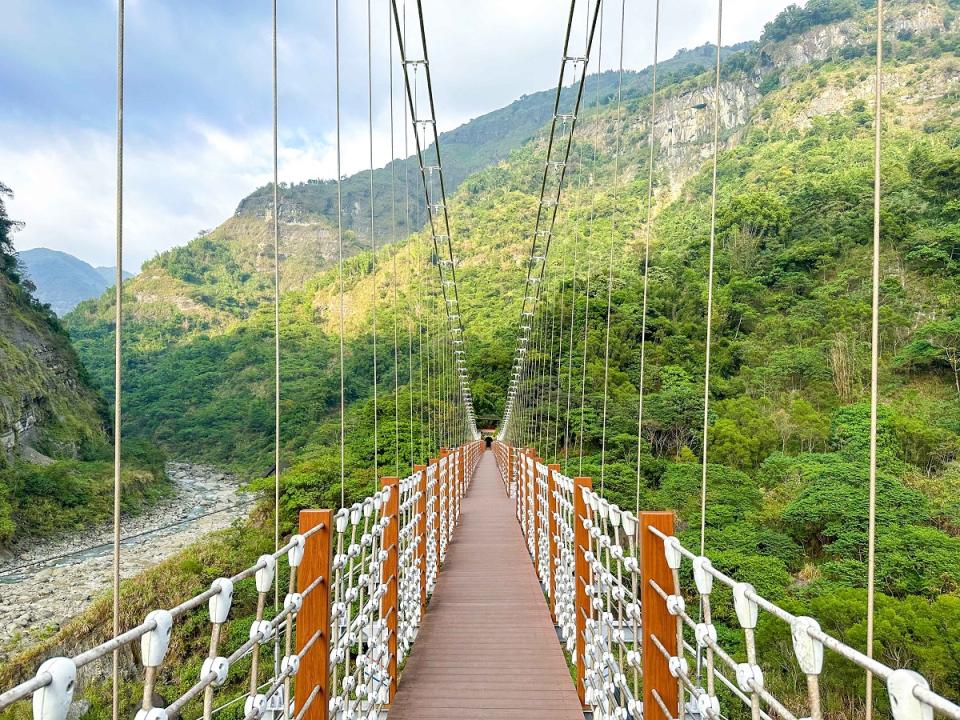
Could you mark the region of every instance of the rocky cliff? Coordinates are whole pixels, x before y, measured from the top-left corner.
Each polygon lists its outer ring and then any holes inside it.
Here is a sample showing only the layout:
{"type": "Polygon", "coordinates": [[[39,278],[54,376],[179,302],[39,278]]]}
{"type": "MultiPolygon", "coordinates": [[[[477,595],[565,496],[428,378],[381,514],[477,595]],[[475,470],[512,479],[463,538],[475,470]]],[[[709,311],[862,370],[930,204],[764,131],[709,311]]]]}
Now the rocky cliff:
{"type": "Polygon", "coordinates": [[[105,443],[102,401],[91,387],[68,338],[53,315],[32,301],[23,288],[0,274],[0,451],[8,458],[15,454],[42,461],[44,456],[61,457],[81,457],[92,445],[105,443]]]}

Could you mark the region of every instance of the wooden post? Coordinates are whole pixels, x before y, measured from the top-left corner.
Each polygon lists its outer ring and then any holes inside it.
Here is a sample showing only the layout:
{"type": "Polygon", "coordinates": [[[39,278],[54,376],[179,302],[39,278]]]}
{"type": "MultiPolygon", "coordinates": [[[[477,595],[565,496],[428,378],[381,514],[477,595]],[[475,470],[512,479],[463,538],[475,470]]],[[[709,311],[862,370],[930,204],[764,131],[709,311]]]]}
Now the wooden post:
{"type": "Polygon", "coordinates": [[[585,588],[590,581],[590,566],[585,556],[589,543],[589,532],[584,528],[582,520],[587,516],[587,507],[583,498],[582,487],[592,489],[592,479],[588,477],[578,477],[574,479],[573,497],[574,511],[573,515],[574,529],[575,579],[575,624],[577,683],[577,689],[581,704],[585,706],[585,659],[584,655],[586,623],[586,617],[590,611],[590,601],[585,588]]]}
{"type": "Polygon", "coordinates": [[[295,695],[295,708],[303,707],[315,687],[320,688],[303,720],[327,720],[329,700],[330,579],[332,575],[332,552],[333,514],[332,510],[302,510],[299,515],[299,532],[304,533],[319,526],[324,526],[306,540],[304,555],[297,573],[298,592],[302,592],[319,577],[324,578],[311,593],[304,598],[302,607],[297,615],[296,628],[296,646],[298,654],[311,638],[319,631],[319,639],[304,658],[297,676],[295,695]]]}
{"type": "Polygon", "coordinates": [[[514,448],[507,444],[507,464],[505,486],[507,496],[509,497],[512,480],[514,461],[514,448]]]}
{"type": "Polygon", "coordinates": [[[641,512],[638,526],[643,584],[641,592],[641,620],[643,639],[643,664],[645,720],[670,720],[661,710],[652,693],[655,689],[667,708],[678,708],[678,681],[670,674],[668,661],[652,641],[654,635],[671,655],[677,656],[677,641],[676,618],[669,614],[664,601],[650,584],[651,579],[669,593],[673,593],[674,583],[673,574],[666,561],[663,540],[648,529],[651,525],[670,537],[674,532],[674,516],[672,512],[641,512]]]}
{"type": "Polygon", "coordinates": [[[537,464],[541,461],[532,448],[530,454],[530,509],[532,525],[532,533],[533,563],[539,579],[540,572],[539,561],[539,547],[538,543],[542,530],[540,527],[540,520],[538,512],[539,498],[539,492],[538,481],[539,477],[537,464]]]}
{"type": "Polygon", "coordinates": [[[437,458],[430,458],[430,464],[435,466],[435,501],[433,505],[433,522],[435,530],[434,538],[437,576],[439,575],[440,563],[440,488],[440,466],[437,458]]]}
{"type": "Polygon", "coordinates": [[[420,541],[418,552],[420,560],[420,596],[421,618],[425,615],[427,604],[427,560],[426,556],[427,544],[427,482],[425,465],[414,465],[414,473],[420,473],[419,491],[420,498],[417,504],[417,511],[420,517],[418,522],[417,531],[420,541]]]}
{"type": "Polygon", "coordinates": [[[397,477],[383,477],[381,481],[381,489],[390,488],[390,496],[383,507],[383,514],[391,519],[383,531],[382,546],[388,555],[381,567],[381,581],[386,584],[386,592],[380,600],[380,616],[385,618],[388,650],[388,673],[390,678],[389,703],[396,697],[397,681],[399,595],[398,591],[399,573],[398,550],[399,532],[399,486],[397,477]]]}
{"type": "Polygon", "coordinates": [[[457,487],[458,487],[457,496],[457,522],[459,523],[462,510],[462,504],[466,486],[466,449],[461,448],[458,455],[459,459],[458,468],[459,473],[457,487]]]}
{"type": "Polygon", "coordinates": [[[549,545],[549,585],[551,613],[555,623],[557,618],[557,603],[556,580],[557,567],[556,563],[558,550],[556,541],[558,532],[556,523],[557,501],[555,494],[557,485],[555,475],[560,472],[560,464],[549,464],[548,469],[547,489],[548,493],[548,525],[547,529],[549,545]]]}

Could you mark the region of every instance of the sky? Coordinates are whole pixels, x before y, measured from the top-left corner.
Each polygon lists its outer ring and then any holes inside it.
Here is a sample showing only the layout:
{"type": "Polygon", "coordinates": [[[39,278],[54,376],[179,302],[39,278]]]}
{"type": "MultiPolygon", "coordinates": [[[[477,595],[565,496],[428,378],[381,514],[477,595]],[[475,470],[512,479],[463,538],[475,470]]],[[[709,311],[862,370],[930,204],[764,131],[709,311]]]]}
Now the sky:
{"type": "MultiPolygon", "coordinates": [[[[124,267],[134,271],[157,252],[186,242],[230,216],[243,196],[272,179],[272,0],[126,0],[124,147],[124,267]]],[[[5,0],[0,30],[0,181],[15,191],[7,211],[26,225],[14,238],[18,249],[42,246],[69,252],[96,265],[114,265],[115,210],[117,0],[5,0]]],[[[511,102],[521,95],[556,86],[569,7],[567,0],[422,0],[439,130],[443,131],[511,102]]],[[[279,162],[281,183],[336,176],[334,0],[279,0],[279,162]]],[[[368,51],[372,53],[374,165],[381,166],[391,158],[390,77],[394,83],[394,150],[402,155],[402,79],[394,46],[391,65],[389,0],[371,0],[371,41],[368,45],[368,2],[341,0],[341,171],[347,175],[369,167],[368,51]]],[[[661,8],[660,57],[716,39],[716,0],[672,0],[661,8]]],[[[764,26],[791,0],[735,0],[724,5],[723,44],[758,38],[764,26]]],[[[624,66],[638,70],[653,60],[654,0],[626,0],[624,66]]],[[[607,0],[603,20],[601,67],[618,67],[621,1],[607,0]]],[[[407,0],[411,38],[416,29],[415,2],[407,0]]],[[[580,9],[574,27],[586,26],[580,9]]],[[[582,53],[583,33],[574,33],[582,53]]],[[[410,56],[420,49],[412,38],[410,56]]]]}

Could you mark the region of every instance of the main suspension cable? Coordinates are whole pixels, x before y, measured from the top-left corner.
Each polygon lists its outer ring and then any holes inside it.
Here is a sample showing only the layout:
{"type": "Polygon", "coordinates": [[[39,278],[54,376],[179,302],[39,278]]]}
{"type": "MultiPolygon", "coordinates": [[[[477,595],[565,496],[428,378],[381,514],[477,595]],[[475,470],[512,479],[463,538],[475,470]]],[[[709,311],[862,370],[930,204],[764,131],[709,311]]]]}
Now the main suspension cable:
{"type": "MultiPolygon", "coordinates": [[[[400,18],[396,0],[391,1],[401,61],[403,67],[407,101],[411,109],[411,117],[433,248],[437,260],[438,280],[447,324],[454,339],[459,340],[462,349],[465,341],[463,320],[460,308],[459,293],[442,162],[423,12],[421,0],[417,0],[417,7],[420,32],[422,59],[411,60],[407,57],[406,38],[401,35],[400,18]],[[421,118],[416,114],[413,90],[409,69],[411,65],[415,67],[423,66],[430,118],[421,118]],[[432,129],[432,141],[436,163],[428,168],[424,161],[424,146],[416,129],[423,126],[425,139],[428,129],[432,129]],[[431,194],[428,173],[432,177],[436,173],[439,190],[439,199],[431,194]],[[447,280],[450,284],[451,294],[447,294],[447,280]],[[443,245],[446,258],[440,253],[443,245]]],[[[459,382],[459,392],[472,434],[477,433],[468,373],[465,371],[459,382]]]]}
{"type": "MultiPolygon", "coordinates": [[[[578,117],[582,101],[592,44],[601,10],[601,0],[595,0],[592,16],[589,3],[586,7],[587,18],[590,25],[583,58],[569,55],[577,0],[571,0],[564,42],[563,52],[554,102],[554,107],[539,195],[539,201],[524,285],[523,301],[521,307],[517,346],[514,357],[514,366],[522,371],[525,363],[524,339],[531,337],[523,330],[527,317],[534,318],[540,301],[547,261],[578,117]],[[577,89],[572,113],[560,113],[561,96],[567,69],[572,66],[576,78],[577,89]],[[566,136],[559,159],[554,159],[553,152],[559,127],[566,136]]],[[[503,421],[502,437],[508,432],[514,405],[520,386],[519,377],[515,375],[508,392],[503,421]]]]}

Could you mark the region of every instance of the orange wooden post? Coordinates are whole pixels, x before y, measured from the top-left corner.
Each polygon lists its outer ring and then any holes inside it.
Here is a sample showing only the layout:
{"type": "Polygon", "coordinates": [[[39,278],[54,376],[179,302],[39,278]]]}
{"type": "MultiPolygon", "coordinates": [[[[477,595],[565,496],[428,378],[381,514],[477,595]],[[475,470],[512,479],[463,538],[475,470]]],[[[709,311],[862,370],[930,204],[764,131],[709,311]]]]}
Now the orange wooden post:
{"type": "Polygon", "coordinates": [[[668,661],[651,639],[654,635],[671,655],[677,656],[677,641],[676,618],[669,614],[665,602],[650,584],[651,579],[668,592],[672,592],[674,585],[673,574],[667,563],[662,539],[648,529],[651,525],[670,537],[674,532],[674,516],[672,512],[641,512],[638,526],[643,584],[641,594],[641,621],[643,637],[643,650],[644,706],[646,720],[670,720],[662,711],[652,694],[655,689],[666,707],[671,709],[678,707],[678,682],[670,673],[668,661]]]}
{"type": "Polygon", "coordinates": [[[304,658],[298,673],[295,691],[295,707],[302,708],[315,687],[320,688],[303,720],[327,720],[329,700],[330,579],[332,575],[332,552],[333,512],[329,510],[302,510],[299,515],[299,532],[304,533],[319,526],[324,526],[306,540],[304,555],[297,573],[298,592],[303,592],[319,577],[324,578],[311,593],[304,598],[302,607],[297,615],[296,630],[296,652],[301,652],[309,640],[319,631],[320,635],[318,641],[304,658]]]}
{"type": "Polygon", "coordinates": [[[440,466],[437,458],[430,458],[430,465],[435,466],[435,489],[433,509],[433,524],[435,531],[434,538],[436,563],[437,565],[437,574],[439,574],[440,562],[440,466]]]}
{"type": "Polygon", "coordinates": [[[538,483],[539,475],[537,465],[541,460],[531,448],[530,477],[531,490],[530,494],[532,523],[532,536],[533,558],[534,566],[539,578],[539,541],[542,530],[540,526],[539,507],[539,487],[538,483]]]}
{"type": "Polygon", "coordinates": [[[586,619],[590,611],[590,600],[585,589],[590,580],[590,566],[585,556],[589,543],[589,533],[583,525],[583,520],[587,515],[587,506],[583,496],[582,487],[592,489],[592,479],[588,477],[578,477],[574,479],[573,497],[574,509],[573,518],[574,526],[575,584],[575,637],[576,647],[577,689],[581,704],[585,705],[585,660],[584,651],[585,647],[586,619]]]}
{"type": "Polygon", "coordinates": [[[505,488],[508,498],[510,493],[510,488],[512,481],[514,461],[514,448],[507,444],[507,465],[505,485],[505,488]]]}
{"type": "Polygon", "coordinates": [[[460,522],[460,516],[463,511],[463,497],[467,491],[467,450],[464,448],[460,448],[460,477],[457,483],[457,522],[460,522]]]}
{"type": "Polygon", "coordinates": [[[420,541],[417,555],[420,560],[420,594],[421,618],[425,614],[427,602],[427,561],[426,557],[427,545],[427,482],[425,465],[413,465],[414,473],[420,473],[420,479],[419,486],[420,498],[417,504],[417,512],[419,516],[417,531],[420,541]]]}
{"type": "MultiPolygon", "coordinates": [[[[439,464],[438,468],[439,488],[440,495],[443,500],[444,525],[446,526],[447,537],[449,537],[449,483],[450,479],[449,468],[449,450],[446,448],[441,448],[439,455],[439,464]]],[[[438,506],[441,504],[438,499],[438,506]]]]}
{"type": "Polygon", "coordinates": [[[386,592],[380,599],[380,616],[385,619],[387,636],[388,656],[388,673],[390,678],[389,703],[396,696],[397,680],[399,596],[398,592],[399,570],[398,546],[399,536],[399,486],[397,477],[382,477],[381,482],[381,489],[390,488],[390,495],[383,507],[383,515],[390,519],[382,534],[382,546],[386,552],[386,558],[381,567],[381,580],[386,586],[386,592]]]}
{"type": "Polygon", "coordinates": [[[548,469],[547,491],[548,495],[548,526],[547,530],[549,543],[549,584],[551,613],[555,623],[557,616],[557,594],[556,589],[557,557],[558,551],[556,542],[558,533],[556,520],[557,506],[557,499],[555,495],[557,485],[555,475],[560,472],[560,464],[549,464],[548,469]]]}

